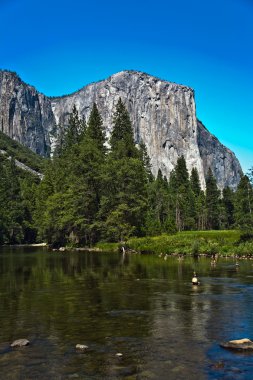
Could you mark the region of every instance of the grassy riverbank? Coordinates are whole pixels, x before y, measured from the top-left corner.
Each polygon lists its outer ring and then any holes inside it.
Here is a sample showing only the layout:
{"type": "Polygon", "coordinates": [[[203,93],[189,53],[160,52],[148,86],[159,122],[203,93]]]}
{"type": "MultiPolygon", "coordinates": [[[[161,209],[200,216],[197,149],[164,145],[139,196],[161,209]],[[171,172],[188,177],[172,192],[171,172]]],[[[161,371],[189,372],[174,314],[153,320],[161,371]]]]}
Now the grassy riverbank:
{"type": "MultiPolygon", "coordinates": [[[[242,235],[241,231],[232,230],[222,231],[193,231],[181,232],[171,235],[164,234],[160,236],[139,238],[131,238],[126,243],[127,247],[138,252],[147,252],[159,254],[205,254],[210,255],[215,254],[228,255],[249,256],[253,255],[253,237],[242,235]]],[[[99,243],[97,246],[102,249],[109,250],[114,250],[118,248],[120,244],[112,243],[99,243]]]]}

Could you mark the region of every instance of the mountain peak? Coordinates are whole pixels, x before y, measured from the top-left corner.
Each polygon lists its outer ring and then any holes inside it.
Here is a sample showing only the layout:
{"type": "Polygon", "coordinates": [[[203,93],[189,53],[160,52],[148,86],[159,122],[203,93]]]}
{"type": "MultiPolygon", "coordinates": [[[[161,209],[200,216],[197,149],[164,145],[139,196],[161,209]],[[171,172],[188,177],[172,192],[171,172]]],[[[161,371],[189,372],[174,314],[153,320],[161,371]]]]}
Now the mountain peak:
{"type": "Polygon", "coordinates": [[[136,70],[123,70],[112,75],[107,79],[104,80],[113,80],[123,78],[134,77],[142,81],[150,82],[151,81],[156,82],[160,82],[165,84],[174,86],[184,88],[191,91],[195,91],[190,87],[182,84],[179,84],[174,82],[159,78],[159,77],[149,74],[148,73],[136,70]]]}

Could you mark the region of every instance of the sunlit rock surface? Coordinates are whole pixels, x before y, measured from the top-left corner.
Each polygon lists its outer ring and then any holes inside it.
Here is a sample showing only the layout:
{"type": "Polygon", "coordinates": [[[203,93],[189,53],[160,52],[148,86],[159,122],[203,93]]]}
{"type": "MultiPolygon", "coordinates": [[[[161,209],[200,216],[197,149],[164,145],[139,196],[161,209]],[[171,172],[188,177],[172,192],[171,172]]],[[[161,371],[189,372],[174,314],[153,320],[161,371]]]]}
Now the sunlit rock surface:
{"type": "Polygon", "coordinates": [[[226,342],[219,343],[221,347],[233,350],[245,350],[252,351],[253,349],[253,343],[250,339],[246,338],[242,338],[244,339],[234,340],[233,340],[226,342]]]}
{"type": "Polygon", "coordinates": [[[8,135],[8,136],[30,148],[35,152],[41,155],[47,155],[50,149],[49,130],[54,127],[55,121],[51,107],[51,103],[47,97],[40,93],[33,87],[23,82],[15,73],[7,71],[0,71],[0,125],[1,131],[8,135]]]}
{"type": "Polygon", "coordinates": [[[56,98],[48,98],[37,92],[34,88],[23,83],[15,74],[2,71],[0,77],[0,107],[2,126],[2,130],[11,137],[19,141],[39,154],[45,155],[54,149],[57,138],[57,130],[56,125],[66,126],[72,109],[75,104],[81,116],[87,118],[95,101],[103,118],[108,137],[112,129],[112,116],[117,102],[120,96],[129,111],[137,144],[142,140],[146,145],[151,161],[153,173],[157,174],[159,167],[168,178],[180,156],[184,155],[189,171],[195,166],[198,170],[202,186],[205,187],[205,176],[210,166],[220,187],[229,186],[234,189],[239,182],[241,170],[240,164],[232,152],[221,144],[196,118],[194,92],[191,88],[159,79],[141,72],[131,71],[124,71],[111,76],[105,80],[93,83],[70,95],[56,98]]]}

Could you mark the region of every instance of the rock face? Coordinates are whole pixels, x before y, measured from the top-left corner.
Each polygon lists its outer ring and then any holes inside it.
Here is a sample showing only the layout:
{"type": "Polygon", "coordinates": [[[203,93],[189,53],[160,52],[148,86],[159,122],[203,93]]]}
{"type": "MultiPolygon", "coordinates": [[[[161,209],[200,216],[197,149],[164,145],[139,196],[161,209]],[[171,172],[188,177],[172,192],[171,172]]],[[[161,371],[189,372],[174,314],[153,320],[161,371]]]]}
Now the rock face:
{"type": "Polygon", "coordinates": [[[234,189],[239,182],[241,171],[240,164],[232,152],[225,147],[214,137],[205,128],[196,118],[194,91],[188,87],[161,80],[141,72],[131,71],[123,71],[112,76],[105,80],[87,85],[82,89],[70,95],[62,97],[49,99],[39,93],[32,87],[24,84],[14,73],[0,72],[0,113],[2,117],[2,129],[6,133],[42,155],[54,149],[57,133],[56,124],[67,125],[69,116],[75,103],[81,116],[87,119],[91,110],[93,103],[96,102],[106,127],[108,137],[112,129],[112,116],[117,102],[120,96],[127,107],[133,125],[136,142],[138,143],[142,140],[146,145],[151,161],[153,174],[157,174],[159,167],[167,178],[180,156],[184,155],[189,171],[195,166],[198,170],[202,186],[205,187],[205,178],[209,165],[217,179],[219,187],[229,186],[234,189]]]}
{"type": "Polygon", "coordinates": [[[199,120],[197,123],[198,132],[197,137],[197,141],[202,162],[205,177],[206,177],[209,167],[211,168],[213,173],[216,178],[218,184],[221,189],[228,186],[232,189],[236,189],[241,177],[242,171],[241,167],[234,153],[226,147],[220,143],[218,139],[210,133],[199,120]]]}
{"type": "Polygon", "coordinates": [[[0,127],[2,132],[26,146],[30,148],[35,152],[41,155],[46,155],[49,153],[50,145],[50,131],[53,127],[55,123],[54,117],[49,99],[44,95],[39,93],[35,88],[24,83],[15,73],[7,71],[0,71],[0,127]]]}

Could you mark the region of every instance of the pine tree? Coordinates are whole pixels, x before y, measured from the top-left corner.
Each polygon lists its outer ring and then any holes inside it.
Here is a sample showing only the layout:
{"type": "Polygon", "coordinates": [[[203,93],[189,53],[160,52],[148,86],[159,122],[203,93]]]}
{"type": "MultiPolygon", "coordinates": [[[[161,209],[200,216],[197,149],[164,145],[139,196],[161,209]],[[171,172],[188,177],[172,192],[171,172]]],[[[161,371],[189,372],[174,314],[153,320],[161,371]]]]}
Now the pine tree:
{"type": "Polygon", "coordinates": [[[204,230],[206,229],[207,221],[206,199],[206,197],[204,191],[201,190],[196,200],[196,206],[197,224],[197,230],[204,230]]]}
{"type": "Polygon", "coordinates": [[[148,190],[148,210],[147,217],[145,225],[146,227],[146,231],[151,235],[159,234],[163,232],[167,232],[169,215],[169,199],[168,184],[167,179],[163,177],[161,169],[158,170],[157,178],[153,181],[149,183],[148,190]]]}
{"type": "Polygon", "coordinates": [[[193,168],[191,172],[190,181],[190,185],[193,192],[195,196],[199,196],[201,189],[201,187],[199,177],[198,170],[195,168],[193,168]]]}
{"type": "Polygon", "coordinates": [[[228,187],[227,187],[223,189],[222,194],[221,204],[222,214],[221,212],[222,220],[222,228],[227,229],[232,228],[234,224],[235,220],[234,219],[234,207],[235,195],[233,191],[228,187]]]}
{"type": "Polygon", "coordinates": [[[83,125],[83,120],[79,118],[79,114],[77,109],[75,105],[74,105],[71,113],[69,117],[68,126],[65,130],[64,133],[63,142],[62,144],[65,151],[70,149],[71,148],[76,144],[79,142],[80,130],[82,129],[83,125]]]}
{"type": "MultiPolygon", "coordinates": [[[[117,213],[113,215],[120,215],[126,226],[130,226],[132,227],[125,230],[139,236],[141,234],[144,223],[147,204],[146,173],[142,163],[139,159],[126,157],[116,160],[113,156],[109,156],[107,161],[104,178],[103,195],[101,202],[100,216],[103,222],[105,239],[114,239],[114,236],[119,236],[119,232],[113,236],[110,235],[110,231],[111,227],[118,229],[118,231],[122,230],[122,226],[114,224],[115,219],[110,216],[113,211],[117,213]],[[110,223],[114,223],[110,228],[110,223]]],[[[128,234],[124,237],[127,238],[128,234]]]]}
{"type": "Polygon", "coordinates": [[[6,170],[3,162],[2,161],[2,157],[0,157],[0,210],[0,244],[8,243],[8,226],[9,222],[8,215],[8,180],[6,170]]]}
{"type": "Polygon", "coordinates": [[[147,205],[147,173],[143,161],[140,157],[140,151],[135,147],[132,127],[128,113],[120,98],[113,117],[113,129],[110,140],[111,150],[107,157],[104,176],[103,196],[101,200],[100,217],[104,232],[104,238],[115,241],[125,239],[131,234],[139,235],[142,233],[147,205]]]}
{"type": "Polygon", "coordinates": [[[36,242],[37,234],[37,229],[35,225],[34,215],[36,202],[36,191],[38,187],[39,181],[37,178],[33,178],[27,176],[20,180],[20,187],[22,203],[23,211],[23,218],[22,223],[23,235],[24,235],[23,239],[25,243],[32,243],[36,242]]]}
{"type": "Polygon", "coordinates": [[[202,200],[203,194],[201,194],[201,187],[198,172],[196,168],[193,168],[191,172],[190,181],[190,187],[191,191],[190,198],[191,196],[190,202],[192,205],[192,210],[191,215],[194,220],[194,229],[198,229],[200,223],[203,227],[203,213],[202,200]],[[202,220],[202,222],[199,221],[202,220]]]}
{"type": "MultiPolygon", "coordinates": [[[[99,235],[97,231],[96,219],[99,209],[102,185],[101,183],[105,159],[104,136],[102,124],[102,120],[95,104],[91,113],[86,131],[84,129],[84,123],[82,119],[79,119],[77,111],[74,109],[70,121],[72,126],[69,130],[67,137],[72,136],[71,130],[81,133],[72,145],[67,143],[68,148],[59,157],[55,157],[52,162],[48,167],[44,179],[41,184],[39,194],[40,200],[38,209],[41,215],[39,228],[40,236],[45,237],[49,243],[58,246],[62,244],[84,244],[89,245],[97,241],[99,235]]],[[[67,138],[67,142],[72,140],[67,138]]]]}
{"type": "Polygon", "coordinates": [[[253,190],[248,176],[244,175],[241,179],[236,192],[235,197],[235,216],[236,224],[240,229],[248,231],[252,231],[253,227],[253,190]]]}
{"type": "Polygon", "coordinates": [[[194,202],[194,198],[193,193],[190,187],[189,174],[186,166],[186,162],[183,156],[178,158],[175,170],[172,174],[170,180],[170,188],[173,195],[174,193],[175,211],[175,221],[178,231],[181,231],[187,229],[194,229],[194,217],[195,213],[194,202]]]}
{"type": "Polygon", "coordinates": [[[93,140],[96,144],[99,150],[105,152],[106,148],[105,147],[105,133],[103,127],[103,123],[102,118],[95,103],[94,102],[92,110],[89,117],[88,122],[86,133],[86,137],[93,140]]]}
{"type": "Polygon", "coordinates": [[[111,152],[113,152],[114,157],[138,157],[138,151],[135,146],[134,140],[133,131],[129,115],[127,110],[120,97],[119,98],[113,118],[113,128],[110,140],[111,152]]]}
{"type": "Polygon", "coordinates": [[[176,185],[178,188],[182,185],[188,187],[189,185],[189,174],[186,166],[186,162],[184,156],[182,156],[178,158],[177,163],[175,169],[176,181],[176,185]]]}
{"type": "Polygon", "coordinates": [[[206,180],[206,199],[207,221],[207,228],[210,229],[219,229],[220,227],[220,192],[217,187],[217,183],[215,178],[210,168],[209,168],[206,180]]]}
{"type": "Polygon", "coordinates": [[[152,167],[150,162],[150,158],[147,152],[147,148],[144,142],[142,140],[139,145],[140,155],[142,161],[147,174],[147,176],[148,182],[152,182],[154,179],[154,177],[152,173],[152,167]]]}

